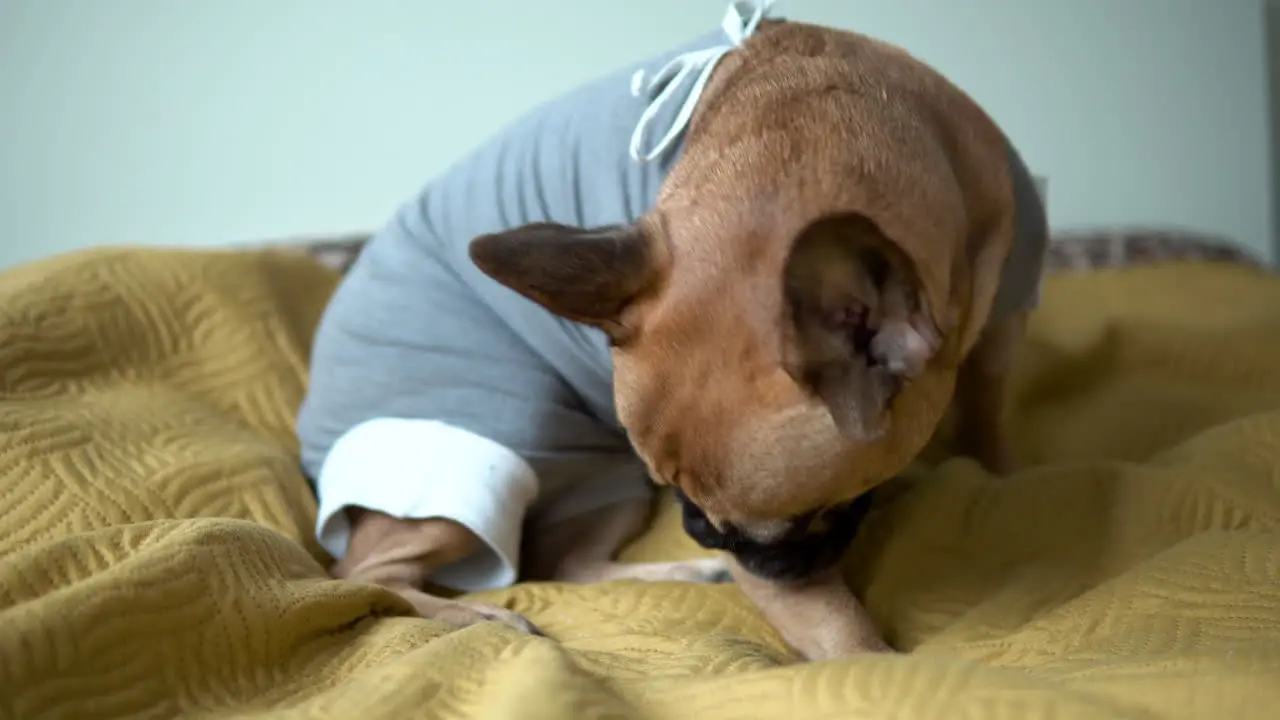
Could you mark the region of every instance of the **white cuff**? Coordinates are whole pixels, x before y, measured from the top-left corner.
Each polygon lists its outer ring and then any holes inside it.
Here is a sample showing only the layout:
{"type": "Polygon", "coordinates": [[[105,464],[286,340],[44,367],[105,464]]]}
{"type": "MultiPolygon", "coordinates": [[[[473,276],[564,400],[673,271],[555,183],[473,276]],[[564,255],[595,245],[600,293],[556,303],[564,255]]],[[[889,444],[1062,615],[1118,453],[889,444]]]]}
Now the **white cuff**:
{"type": "Polygon", "coordinates": [[[350,536],[350,524],[344,510],[355,506],[401,518],[446,518],[469,528],[488,547],[438,570],[430,579],[437,584],[467,593],[509,586],[516,581],[524,514],[537,495],[538,483],[534,471],[518,454],[494,441],[438,421],[379,417],[356,426],[336,440],[325,460],[316,482],[319,501],[316,535],[321,545],[337,559],[345,556],[350,536]]]}

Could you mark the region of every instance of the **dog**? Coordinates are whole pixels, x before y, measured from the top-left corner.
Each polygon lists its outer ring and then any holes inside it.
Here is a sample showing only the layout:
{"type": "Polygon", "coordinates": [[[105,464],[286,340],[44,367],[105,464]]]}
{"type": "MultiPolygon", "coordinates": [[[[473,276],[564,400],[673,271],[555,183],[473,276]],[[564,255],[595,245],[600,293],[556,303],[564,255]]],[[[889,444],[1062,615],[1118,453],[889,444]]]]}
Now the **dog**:
{"type": "MultiPolygon", "coordinates": [[[[734,581],[802,658],[819,660],[890,648],[854,594],[843,584],[837,565],[866,513],[871,490],[903,471],[952,409],[958,418],[958,449],[998,474],[1009,468],[1009,454],[1000,423],[1011,360],[1033,306],[1048,232],[1028,173],[1002,132],[973,100],[927,65],[894,46],[851,32],[754,16],[730,51],[719,54],[705,71],[678,158],[662,168],[654,202],[632,220],[596,225],[540,219],[474,234],[459,257],[444,251],[440,284],[458,280],[481,301],[522,300],[496,312],[509,328],[539,326],[518,336],[558,372],[548,336],[591,331],[611,358],[607,401],[589,395],[536,415],[545,432],[566,428],[594,453],[593,425],[577,423],[614,411],[627,450],[640,459],[646,478],[675,489],[688,535],[718,556],[674,563],[618,564],[615,553],[646,526],[651,505],[609,463],[593,472],[609,499],[573,502],[577,510],[516,514],[504,526],[379,496],[379,480],[421,465],[461,469],[463,476],[508,478],[496,484],[522,509],[544,491],[522,457],[557,468],[541,439],[521,430],[463,433],[469,423],[464,401],[454,425],[398,425],[409,412],[350,413],[312,445],[311,476],[320,478],[322,542],[333,527],[334,576],[387,585],[425,616],[460,625],[495,620],[525,632],[538,632],[524,617],[423,589],[442,576],[453,588],[476,589],[448,572],[479,550],[513,543],[497,536],[522,523],[520,578],[587,582],[612,579],[734,581]],[[485,438],[506,433],[512,438],[498,446],[485,438]]],[[[326,312],[313,359],[313,388],[299,418],[305,462],[309,438],[321,430],[339,383],[321,380],[314,369],[353,363],[369,348],[349,339],[345,356],[325,333],[326,323],[364,328],[371,304],[383,317],[409,317],[400,300],[370,302],[345,312],[345,283],[326,312]]],[[[516,400],[528,387],[502,385],[527,357],[496,332],[475,342],[490,349],[463,357],[459,372],[475,385],[475,372],[516,400]]],[[[404,284],[414,270],[379,254],[377,237],[352,272],[364,278],[367,294],[381,275],[404,284]]],[[[470,306],[418,308],[443,319],[471,312],[470,306]]],[[[439,508],[457,503],[445,490],[431,490],[439,508]]],[[[504,564],[493,577],[515,581],[516,573],[504,564]]],[[[537,387],[558,387],[556,378],[532,378],[537,387]]]]}

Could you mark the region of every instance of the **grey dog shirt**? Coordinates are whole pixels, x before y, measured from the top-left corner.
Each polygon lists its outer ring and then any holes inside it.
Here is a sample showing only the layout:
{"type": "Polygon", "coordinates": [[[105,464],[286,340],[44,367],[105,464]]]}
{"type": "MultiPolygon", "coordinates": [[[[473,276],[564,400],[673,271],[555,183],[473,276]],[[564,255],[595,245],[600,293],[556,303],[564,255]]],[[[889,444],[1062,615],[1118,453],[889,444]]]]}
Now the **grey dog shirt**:
{"type": "MultiPolygon", "coordinates": [[[[350,531],[344,508],[363,507],[398,517],[445,517],[467,526],[483,540],[483,549],[440,570],[431,580],[464,592],[500,587],[516,580],[524,524],[549,522],[628,500],[646,498],[651,491],[644,467],[631,449],[613,408],[611,357],[602,332],[559,318],[486,277],[468,259],[468,243],[476,236],[543,220],[586,227],[632,222],[652,206],[663,178],[681,150],[678,143],[650,163],[636,162],[629,154],[629,140],[650,100],[631,94],[632,75],[639,69],[651,76],[680,54],[726,44],[719,29],[680,47],[611,73],[530,111],[420,190],[373,237],[332,298],[322,318],[313,344],[310,385],[297,421],[304,470],[316,487],[320,507],[316,530],[319,541],[335,558],[344,556],[350,531]]],[[[1019,203],[1020,236],[997,298],[998,314],[1033,305],[1036,299],[1045,235],[1043,210],[1025,167],[1011,150],[1019,203]]],[[[649,147],[674,124],[682,102],[661,105],[643,137],[649,147]]],[[[694,74],[677,81],[672,92],[683,101],[695,82],[694,74]]]]}

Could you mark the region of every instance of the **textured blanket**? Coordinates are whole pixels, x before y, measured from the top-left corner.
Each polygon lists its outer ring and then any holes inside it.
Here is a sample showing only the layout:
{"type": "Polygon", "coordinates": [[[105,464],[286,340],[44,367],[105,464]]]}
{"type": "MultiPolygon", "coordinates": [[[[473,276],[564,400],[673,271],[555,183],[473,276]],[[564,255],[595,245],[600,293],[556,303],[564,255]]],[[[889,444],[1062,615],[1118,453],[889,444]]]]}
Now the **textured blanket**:
{"type": "MultiPolygon", "coordinates": [[[[849,558],[849,576],[902,654],[798,665],[735,587],[682,584],[526,585],[483,596],[527,614],[552,637],[534,639],[491,625],[450,632],[379,588],[327,579],[322,551],[309,539],[316,504],[297,467],[291,421],[305,387],[309,337],[337,277],[308,258],[259,252],[217,253],[117,250],[69,255],[0,275],[0,716],[7,718],[239,717],[308,718],[878,718],[1264,718],[1280,713],[1280,279],[1247,268],[1199,263],[1050,278],[1019,367],[1012,425],[1025,470],[997,480],[962,458],[916,470],[883,494],[849,558]]],[[[628,559],[696,555],[667,507],[628,559]]]]}

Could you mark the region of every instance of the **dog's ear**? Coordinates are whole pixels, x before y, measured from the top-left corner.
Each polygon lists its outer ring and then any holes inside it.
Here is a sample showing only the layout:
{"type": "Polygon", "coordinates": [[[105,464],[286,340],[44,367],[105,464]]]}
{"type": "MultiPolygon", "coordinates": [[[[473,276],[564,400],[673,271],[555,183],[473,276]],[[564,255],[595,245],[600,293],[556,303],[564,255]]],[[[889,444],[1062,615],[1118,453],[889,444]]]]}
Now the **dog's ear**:
{"type": "Polygon", "coordinates": [[[798,236],[788,258],[785,273],[785,293],[795,331],[785,361],[788,372],[823,401],[843,435],[869,441],[884,432],[888,408],[905,380],[922,371],[936,348],[936,334],[916,331],[924,323],[920,309],[923,298],[905,259],[894,254],[894,248],[868,218],[856,215],[826,218],[811,225],[798,236]]]}
{"type": "Polygon", "coordinates": [[[845,437],[865,442],[874,440],[882,435],[887,428],[887,409],[898,389],[898,378],[884,368],[874,367],[859,367],[851,363],[845,367],[831,366],[811,372],[806,381],[826,406],[836,426],[845,437]]]}
{"type": "Polygon", "coordinates": [[[470,243],[469,254],[474,264],[488,276],[562,317],[601,328],[616,341],[627,332],[620,322],[622,311],[653,282],[657,267],[656,245],[640,225],[612,226],[587,229],[552,223],[534,223],[499,233],[477,237],[470,243]]]}

